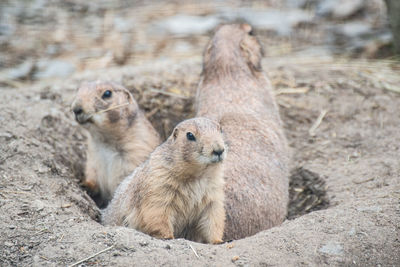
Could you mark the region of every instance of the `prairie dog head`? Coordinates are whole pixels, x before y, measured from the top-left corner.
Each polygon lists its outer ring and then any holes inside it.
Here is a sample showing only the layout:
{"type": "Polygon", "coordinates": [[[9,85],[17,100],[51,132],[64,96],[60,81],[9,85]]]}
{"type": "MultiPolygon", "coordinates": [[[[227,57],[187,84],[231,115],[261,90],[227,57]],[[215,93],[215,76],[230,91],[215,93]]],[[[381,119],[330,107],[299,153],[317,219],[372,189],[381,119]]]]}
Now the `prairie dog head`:
{"type": "Polygon", "coordinates": [[[76,121],[83,126],[87,128],[96,127],[99,129],[110,129],[116,126],[116,124],[129,126],[133,123],[138,111],[138,105],[128,90],[122,86],[111,82],[96,81],[83,83],[78,89],[77,94],[71,106],[73,112],[74,112],[76,121]]]}
{"type": "Polygon", "coordinates": [[[217,28],[213,37],[209,42],[206,48],[204,56],[204,69],[212,68],[212,66],[227,65],[232,63],[237,64],[246,63],[251,71],[261,71],[261,60],[263,55],[263,51],[261,45],[253,34],[253,28],[248,24],[231,24],[229,25],[223,25],[217,28]]]}
{"type": "Polygon", "coordinates": [[[223,138],[220,125],[209,119],[200,117],[197,118],[186,120],[177,125],[169,139],[175,149],[176,149],[171,156],[178,161],[202,168],[214,164],[219,164],[226,158],[226,147],[223,138]]]}

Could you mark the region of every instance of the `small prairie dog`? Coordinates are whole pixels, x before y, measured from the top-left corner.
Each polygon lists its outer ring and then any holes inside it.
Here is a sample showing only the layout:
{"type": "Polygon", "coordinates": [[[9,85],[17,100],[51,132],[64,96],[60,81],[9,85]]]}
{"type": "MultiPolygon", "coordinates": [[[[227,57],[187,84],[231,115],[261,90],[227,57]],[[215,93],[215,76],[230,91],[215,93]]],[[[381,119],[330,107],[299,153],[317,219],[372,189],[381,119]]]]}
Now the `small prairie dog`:
{"type": "Polygon", "coordinates": [[[224,136],[229,150],[229,156],[225,162],[225,208],[226,212],[225,239],[239,239],[280,224],[286,219],[288,200],[288,175],[289,151],[279,115],[278,107],[274,98],[272,86],[263,72],[261,66],[262,50],[258,40],[253,36],[252,27],[247,24],[236,24],[234,25],[224,25],[218,28],[207,46],[204,54],[203,73],[197,90],[196,103],[196,116],[204,116],[219,122],[224,132],[224,136]]]}
{"type": "Polygon", "coordinates": [[[209,243],[222,243],[225,217],[224,204],[224,194],[223,161],[226,155],[226,150],[220,127],[217,123],[205,118],[196,118],[184,121],[176,126],[171,136],[151,154],[148,160],[138,168],[120,184],[109,206],[104,210],[102,220],[106,225],[121,225],[134,228],[155,237],[164,239],[185,238],[196,242],[209,243]]]}
{"type": "Polygon", "coordinates": [[[147,159],[149,155],[161,142],[158,134],[140,110],[135,100],[128,90],[122,86],[111,82],[96,81],[84,83],[80,86],[72,105],[72,109],[79,124],[89,131],[88,146],[84,185],[92,191],[100,193],[102,201],[106,203],[111,199],[115,190],[121,181],[139,165],[147,159]]]}

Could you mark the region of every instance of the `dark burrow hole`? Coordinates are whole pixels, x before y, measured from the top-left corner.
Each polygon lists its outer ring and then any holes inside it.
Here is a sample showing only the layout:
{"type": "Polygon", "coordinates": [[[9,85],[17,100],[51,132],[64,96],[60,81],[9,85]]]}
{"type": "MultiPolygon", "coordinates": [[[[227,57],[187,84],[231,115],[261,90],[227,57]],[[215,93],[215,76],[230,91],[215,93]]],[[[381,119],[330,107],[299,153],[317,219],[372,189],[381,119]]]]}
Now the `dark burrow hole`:
{"type": "Polygon", "coordinates": [[[325,180],[316,173],[313,172],[302,167],[299,167],[292,170],[289,181],[289,196],[288,213],[287,217],[289,220],[296,218],[313,211],[325,209],[329,207],[329,199],[327,194],[327,190],[325,180]]]}

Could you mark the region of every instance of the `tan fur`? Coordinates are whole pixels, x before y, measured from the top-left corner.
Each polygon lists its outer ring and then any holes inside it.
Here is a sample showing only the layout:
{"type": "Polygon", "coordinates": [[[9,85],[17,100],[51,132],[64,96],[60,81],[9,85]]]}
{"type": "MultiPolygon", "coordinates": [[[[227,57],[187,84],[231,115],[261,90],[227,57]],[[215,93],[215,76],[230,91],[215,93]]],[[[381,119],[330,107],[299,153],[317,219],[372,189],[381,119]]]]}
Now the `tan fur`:
{"type": "Polygon", "coordinates": [[[119,186],[111,203],[103,213],[103,223],[114,225],[123,225],[134,228],[158,238],[168,239],[181,237],[198,242],[211,243],[222,243],[225,216],[224,205],[224,191],[223,166],[222,161],[226,154],[224,142],[218,124],[206,118],[197,118],[181,122],[174,130],[172,135],[152,153],[148,160],[140,166],[129,176],[119,186]],[[187,131],[194,134],[196,141],[187,140],[187,131]],[[222,152],[221,156],[214,155],[215,151],[222,152]]]}
{"type": "Polygon", "coordinates": [[[286,139],[284,135],[277,105],[274,98],[270,82],[262,72],[261,64],[262,50],[260,45],[256,39],[251,33],[251,26],[244,24],[242,25],[225,25],[220,27],[210,41],[205,52],[202,78],[197,91],[196,104],[197,116],[203,116],[211,118],[219,122],[223,130],[230,153],[229,157],[225,163],[226,224],[225,231],[225,239],[237,239],[252,235],[260,231],[281,224],[286,217],[288,200],[288,168],[289,154],[286,139]]]}
{"type": "Polygon", "coordinates": [[[136,102],[128,90],[122,86],[114,83],[108,82],[97,81],[82,84],[79,88],[71,109],[76,111],[81,109],[82,112],[76,116],[77,121],[89,131],[88,140],[88,144],[87,159],[84,184],[94,191],[100,191],[102,198],[106,201],[110,200],[115,190],[121,181],[139,165],[147,159],[149,155],[161,142],[158,134],[140,110],[136,102]],[[102,99],[102,96],[106,90],[110,90],[113,94],[110,98],[102,99]],[[116,105],[123,105],[123,106],[113,109],[116,105]]]}

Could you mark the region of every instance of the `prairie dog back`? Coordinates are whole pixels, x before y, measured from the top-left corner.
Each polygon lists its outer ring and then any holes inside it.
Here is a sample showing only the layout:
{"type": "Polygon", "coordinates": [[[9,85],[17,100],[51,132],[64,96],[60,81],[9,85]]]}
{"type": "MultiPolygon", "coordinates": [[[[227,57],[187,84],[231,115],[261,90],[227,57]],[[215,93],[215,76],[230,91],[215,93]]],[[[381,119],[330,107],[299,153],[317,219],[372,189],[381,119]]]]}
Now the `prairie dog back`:
{"type": "Polygon", "coordinates": [[[203,72],[197,91],[196,102],[196,115],[212,118],[219,122],[223,130],[230,153],[225,163],[225,186],[226,202],[225,206],[227,218],[225,229],[225,239],[239,239],[280,224],[286,218],[288,199],[288,172],[289,152],[286,139],[284,135],[277,105],[273,95],[271,84],[262,71],[261,63],[262,51],[260,44],[252,34],[252,27],[247,24],[221,26],[210,41],[204,53],[203,72]]]}

